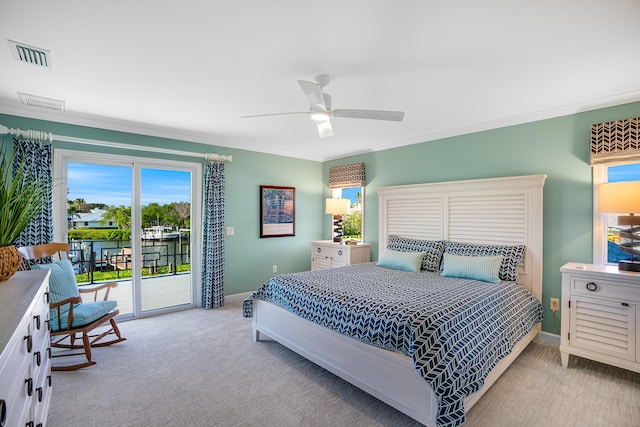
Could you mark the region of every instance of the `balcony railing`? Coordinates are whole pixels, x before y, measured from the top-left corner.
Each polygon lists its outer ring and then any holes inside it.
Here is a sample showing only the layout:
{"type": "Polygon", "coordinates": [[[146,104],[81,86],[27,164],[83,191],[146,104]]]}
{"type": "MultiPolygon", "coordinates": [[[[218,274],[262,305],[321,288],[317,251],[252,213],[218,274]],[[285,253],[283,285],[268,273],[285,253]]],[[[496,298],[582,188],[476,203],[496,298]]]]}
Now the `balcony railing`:
{"type": "MultiPolygon", "coordinates": [[[[92,284],[96,282],[96,272],[114,272],[117,279],[131,277],[132,261],[131,240],[73,240],[70,242],[72,261],[77,275],[87,275],[85,280],[79,279],[79,282],[92,284]]],[[[177,274],[181,268],[184,272],[185,265],[189,268],[191,257],[189,239],[170,239],[166,240],[141,240],[141,247],[143,275],[158,275],[177,274]]]]}

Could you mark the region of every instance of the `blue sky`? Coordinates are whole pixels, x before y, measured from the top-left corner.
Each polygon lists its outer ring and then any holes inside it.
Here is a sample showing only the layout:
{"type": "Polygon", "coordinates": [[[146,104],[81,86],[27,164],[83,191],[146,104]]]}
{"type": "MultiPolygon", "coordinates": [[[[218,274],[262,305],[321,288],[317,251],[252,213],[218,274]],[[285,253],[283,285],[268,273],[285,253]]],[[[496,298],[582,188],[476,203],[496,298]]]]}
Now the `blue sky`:
{"type": "MultiPolygon", "coordinates": [[[[131,206],[131,181],[132,169],[128,167],[78,163],[68,163],[68,191],[67,199],[72,200],[82,198],[88,203],[104,203],[108,205],[125,206],[131,206]]],[[[142,190],[141,201],[143,206],[154,202],[161,205],[173,202],[190,202],[190,172],[144,168],[141,172],[142,184],[142,190]]]]}
{"type": "Polygon", "coordinates": [[[640,181],[640,164],[628,164],[630,165],[608,166],[608,182],[635,181],[640,181]]]}

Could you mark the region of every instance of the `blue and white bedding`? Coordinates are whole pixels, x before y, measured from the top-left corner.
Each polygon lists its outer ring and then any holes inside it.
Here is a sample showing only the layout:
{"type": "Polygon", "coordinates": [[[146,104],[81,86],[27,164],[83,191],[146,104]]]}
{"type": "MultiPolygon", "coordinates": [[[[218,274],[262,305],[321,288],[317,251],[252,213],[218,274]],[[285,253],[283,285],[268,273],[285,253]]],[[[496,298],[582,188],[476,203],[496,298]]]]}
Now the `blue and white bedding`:
{"type": "Polygon", "coordinates": [[[459,426],[465,421],[463,399],[481,388],[488,373],[501,359],[509,354],[516,343],[542,320],[543,309],[539,301],[518,283],[510,281],[491,283],[468,279],[444,277],[437,272],[426,271],[410,272],[380,267],[371,263],[332,269],[279,275],[272,278],[243,302],[243,316],[252,317],[252,300],[256,298],[267,300],[295,314],[338,332],[375,346],[403,353],[412,358],[416,369],[430,385],[438,400],[438,412],[436,421],[438,426],[459,426]]]}

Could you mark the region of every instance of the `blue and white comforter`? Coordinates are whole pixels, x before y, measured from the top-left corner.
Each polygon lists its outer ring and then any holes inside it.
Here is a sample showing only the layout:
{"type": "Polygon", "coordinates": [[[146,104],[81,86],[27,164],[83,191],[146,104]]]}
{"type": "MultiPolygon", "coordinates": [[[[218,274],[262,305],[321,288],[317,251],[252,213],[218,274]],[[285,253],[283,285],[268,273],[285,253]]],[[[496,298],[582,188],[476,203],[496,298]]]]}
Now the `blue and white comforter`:
{"type": "Polygon", "coordinates": [[[534,325],[542,320],[543,309],[539,301],[520,285],[514,282],[489,283],[472,280],[442,277],[437,273],[423,271],[412,273],[379,267],[372,262],[334,269],[278,275],[274,277],[244,300],[243,315],[251,318],[253,298],[268,300],[299,316],[366,343],[387,349],[401,352],[411,357],[417,370],[430,385],[438,400],[437,426],[459,426],[465,421],[463,399],[481,388],[488,373],[534,325]]]}

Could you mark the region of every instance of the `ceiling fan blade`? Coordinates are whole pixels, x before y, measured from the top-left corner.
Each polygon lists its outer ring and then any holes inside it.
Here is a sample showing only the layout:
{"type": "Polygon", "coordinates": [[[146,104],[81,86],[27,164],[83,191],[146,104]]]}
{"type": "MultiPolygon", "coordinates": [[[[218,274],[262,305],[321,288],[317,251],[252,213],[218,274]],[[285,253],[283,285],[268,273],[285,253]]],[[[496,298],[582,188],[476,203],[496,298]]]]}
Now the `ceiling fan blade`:
{"type": "Polygon", "coordinates": [[[240,116],[240,118],[251,118],[268,116],[283,115],[295,115],[302,114],[309,115],[309,112],[282,112],[280,113],[270,113],[264,114],[252,115],[240,116]]]}
{"type": "Polygon", "coordinates": [[[317,83],[302,80],[298,80],[299,84],[306,96],[309,102],[311,110],[318,109],[327,110],[324,97],[322,91],[322,87],[317,83]]]}
{"type": "Polygon", "coordinates": [[[316,121],[316,123],[318,131],[320,138],[322,138],[329,137],[333,135],[333,132],[331,123],[329,119],[321,121],[316,121]]]}
{"type": "Polygon", "coordinates": [[[332,111],[332,116],[335,117],[349,118],[370,119],[377,120],[398,121],[402,121],[404,117],[404,112],[396,111],[370,110],[342,109],[337,109],[332,111]]]}

